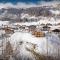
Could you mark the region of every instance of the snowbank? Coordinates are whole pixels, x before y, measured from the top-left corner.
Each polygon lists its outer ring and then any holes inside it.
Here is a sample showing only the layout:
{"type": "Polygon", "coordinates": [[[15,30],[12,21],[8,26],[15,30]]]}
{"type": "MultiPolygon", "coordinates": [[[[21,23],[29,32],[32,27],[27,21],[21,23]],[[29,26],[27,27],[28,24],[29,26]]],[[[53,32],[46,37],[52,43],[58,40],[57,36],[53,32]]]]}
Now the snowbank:
{"type": "MultiPolygon", "coordinates": [[[[47,37],[43,37],[44,38],[40,37],[40,38],[37,38],[30,34],[30,33],[17,32],[15,33],[11,36],[11,39],[10,42],[12,44],[14,51],[16,48],[18,48],[19,51],[22,52],[21,54],[25,55],[24,54],[28,54],[25,51],[27,51],[26,48],[31,49],[32,48],[32,45],[36,45],[34,51],[39,54],[44,54],[44,55],[47,55],[47,48],[49,53],[48,55],[54,55],[55,56],[55,54],[57,54],[57,47],[55,45],[53,45],[53,43],[51,43],[52,41],[56,41],[56,39],[59,41],[58,37],[55,36],[54,34],[52,35],[53,38],[51,38],[51,36],[48,35],[47,37]],[[20,42],[23,42],[23,44],[20,46],[19,44],[20,44],[20,42]],[[17,47],[18,45],[22,48],[19,48],[17,47]],[[56,38],[55,40],[54,38],[56,38]],[[49,45],[47,46],[47,44],[49,45]],[[47,42],[47,41],[49,41],[47,42]],[[31,44],[33,44],[31,45],[31,44]],[[47,38],[48,38],[48,39],[47,38]],[[28,43],[28,44],[27,44],[28,43]],[[31,43],[31,44],[30,43],[31,43]],[[21,46],[22,46],[22,47],[21,46]],[[25,50],[24,49],[25,49],[25,50]],[[23,50],[24,50],[24,51],[23,50]],[[24,52],[25,52],[25,53],[24,52]]],[[[57,42],[56,42],[57,43],[57,42]]]]}
{"type": "Polygon", "coordinates": [[[4,25],[8,25],[9,23],[9,21],[0,21],[0,26],[4,25]]]}
{"type": "Polygon", "coordinates": [[[58,10],[51,10],[49,11],[53,13],[51,14],[54,14],[59,15],[60,13],[60,11],[58,10]]]}

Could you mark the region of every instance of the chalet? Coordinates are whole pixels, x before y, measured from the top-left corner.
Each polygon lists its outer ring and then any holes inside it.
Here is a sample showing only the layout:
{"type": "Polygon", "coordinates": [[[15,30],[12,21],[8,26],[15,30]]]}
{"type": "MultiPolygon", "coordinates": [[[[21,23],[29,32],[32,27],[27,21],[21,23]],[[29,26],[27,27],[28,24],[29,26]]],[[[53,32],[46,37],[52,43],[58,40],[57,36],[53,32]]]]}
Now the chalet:
{"type": "Polygon", "coordinates": [[[41,26],[45,26],[44,22],[43,24],[42,22],[41,26]]]}
{"type": "Polygon", "coordinates": [[[25,31],[26,32],[27,30],[27,33],[29,29],[28,26],[24,25],[23,25],[19,27],[20,29],[20,31],[25,31]]]}
{"type": "Polygon", "coordinates": [[[50,30],[50,26],[49,28],[46,24],[46,26],[43,26],[42,29],[44,31],[49,31],[50,30]]]}
{"type": "Polygon", "coordinates": [[[43,32],[33,31],[32,34],[33,35],[36,37],[44,37],[45,35],[45,33],[43,32]]]}
{"type": "Polygon", "coordinates": [[[60,29],[56,29],[52,30],[52,32],[56,33],[60,33],[60,29]]]}
{"type": "Polygon", "coordinates": [[[35,31],[36,30],[36,26],[34,25],[30,25],[29,27],[28,25],[29,31],[35,31]]]}
{"type": "Polygon", "coordinates": [[[18,28],[22,29],[25,29],[25,26],[21,26],[18,28]]]}
{"type": "Polygon", "coordinates": [[[45,24],[48,26],[52,26],[53,25],[49,23],[45,24]]]}
{"type": "Polygon", "coordinates": [[[6,34],[10,34],[14,33],[14,30],[9,27],[5,27],[7,28],[4,28],[6,34]]]}

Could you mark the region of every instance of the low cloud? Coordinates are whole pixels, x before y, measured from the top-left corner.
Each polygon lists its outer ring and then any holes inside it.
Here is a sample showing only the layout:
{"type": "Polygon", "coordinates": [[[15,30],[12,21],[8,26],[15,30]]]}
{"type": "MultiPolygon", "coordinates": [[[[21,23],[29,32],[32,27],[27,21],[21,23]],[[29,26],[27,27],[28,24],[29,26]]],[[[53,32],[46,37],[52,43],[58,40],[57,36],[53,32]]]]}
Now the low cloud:
{"type": "Polygon", "coordinates": [[[30,4],[20,2],[16,4],[8,3],[0,3],[0,8],[7,8],[11,7],[18,8],[26,8],[34,6],[37,6],[37,4],[29,3],[30,4]]]}

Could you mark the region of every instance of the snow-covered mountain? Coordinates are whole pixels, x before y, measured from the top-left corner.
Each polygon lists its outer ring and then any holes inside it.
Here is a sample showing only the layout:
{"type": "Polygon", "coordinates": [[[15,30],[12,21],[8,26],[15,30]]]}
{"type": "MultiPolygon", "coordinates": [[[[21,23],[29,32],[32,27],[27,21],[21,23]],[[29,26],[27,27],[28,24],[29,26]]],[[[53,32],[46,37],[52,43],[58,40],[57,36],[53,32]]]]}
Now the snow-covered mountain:
{"type": "MultiPolygon", "coordinates": [[[[4,7],[0,9],[0,20],[9,20],[10,21],[10,20],[21,21],[21,15],[24,14],[23,16],[27,14],[31,17],[33,16],[39,17],[39,16],[42,16],[42,17],[52,17],[53,16],[53,17],[56,15],[57,18],[57,15],[59,15],[60,14],[60,9],[57,8],[57,6],[55,7],[53,6],[51,7],[51,6],[40,6],[39,8],[37,5],[36,7],[30,7],[25,9],[24,8],[13,8],[13,7],[10,7],[10,8],[5,8],[4,7]]],[[[57,4],[58,5],[58,4],[57,4]]],[[[29,18],[29,17],[28,18],[29,18]]]]}

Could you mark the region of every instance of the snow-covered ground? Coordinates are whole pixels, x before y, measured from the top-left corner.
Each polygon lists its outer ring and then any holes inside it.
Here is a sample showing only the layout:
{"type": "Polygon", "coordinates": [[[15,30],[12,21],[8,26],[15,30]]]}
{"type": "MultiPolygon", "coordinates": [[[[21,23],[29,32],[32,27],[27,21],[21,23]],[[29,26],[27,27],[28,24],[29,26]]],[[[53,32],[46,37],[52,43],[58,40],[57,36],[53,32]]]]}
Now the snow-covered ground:
{"type": "Polygon", "coordinates": [[[31,55],[32,53],[26,49],[33,50],[37,53],[43,55],[47,56],[45,55],[47,55],[47,51],[48,51],[48,55],[51,56],[58,56],[58,49],[60,45],[60,40],[58,36],[54,34],[48,34],[47,32],[46,37],[41,37],[39,38],[35,37],[29,33],[17,32],[13,34],[10,38],[10,42],[13,48],[13,49],[17,55],[17,56],[21,56],[24,57],[22,56],[27,57],[31,57],[31,58],[35,56],[33,55],[34,56],[31,55]]]}
{"type": "Polygon", "coordinates": [[[9,23],[9,21],[0,21],[0,26],[4,25],[8,25],[9,23]]]}

